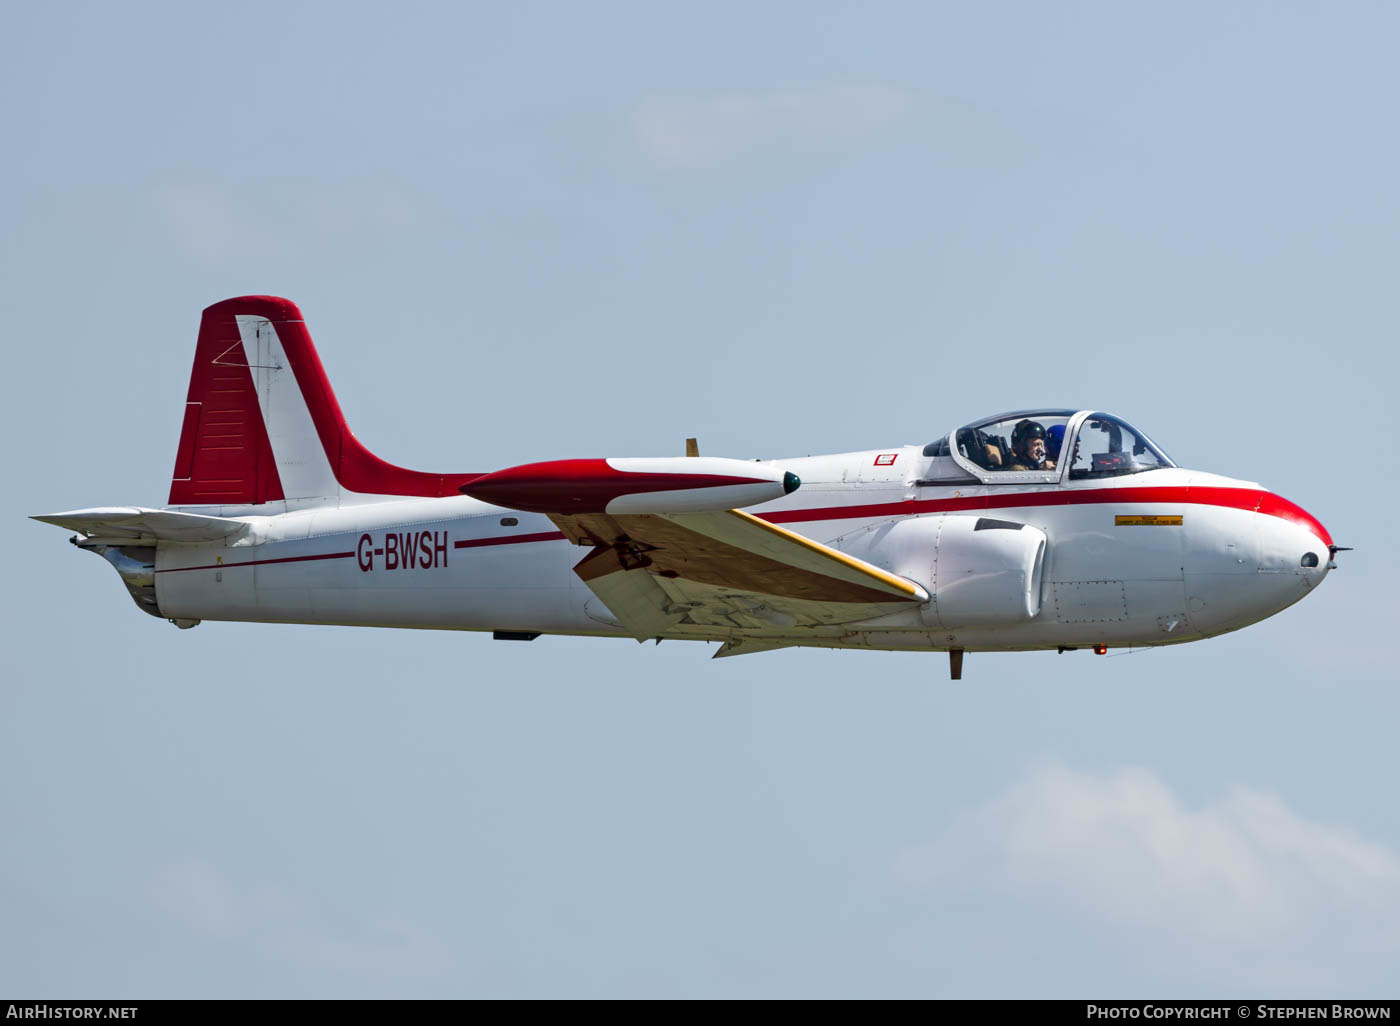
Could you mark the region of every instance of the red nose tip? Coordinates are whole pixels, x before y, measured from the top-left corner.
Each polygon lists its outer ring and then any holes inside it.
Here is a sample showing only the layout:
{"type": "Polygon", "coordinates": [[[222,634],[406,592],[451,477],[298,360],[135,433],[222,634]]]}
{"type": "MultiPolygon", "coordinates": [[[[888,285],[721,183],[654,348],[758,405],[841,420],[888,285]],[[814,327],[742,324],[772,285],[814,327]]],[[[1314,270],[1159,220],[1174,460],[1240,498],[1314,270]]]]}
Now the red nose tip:
{"type": "Polygon", "coordinates": [[[1326,546],[1332,547],[1332,537],[1319,520],[1298,505],[1273,493],[1265,492],[1257,512],[1277,517],[1299,525],[1310,531],[1326,546]]]}

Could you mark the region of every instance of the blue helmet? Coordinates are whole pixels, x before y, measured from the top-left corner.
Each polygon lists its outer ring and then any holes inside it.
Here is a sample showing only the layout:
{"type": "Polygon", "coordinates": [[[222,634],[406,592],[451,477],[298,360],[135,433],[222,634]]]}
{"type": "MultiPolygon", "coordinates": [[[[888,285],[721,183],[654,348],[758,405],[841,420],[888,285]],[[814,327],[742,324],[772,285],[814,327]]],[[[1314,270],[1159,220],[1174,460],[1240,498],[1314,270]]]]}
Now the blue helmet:
{"type": "Polygon", "coordinates": [[[1065,424],[1056,424],[1049,428],[1046,435],[1046,445],[1048,458],[1058,460],[1062,446],[1065,429],[1065,424]]]}

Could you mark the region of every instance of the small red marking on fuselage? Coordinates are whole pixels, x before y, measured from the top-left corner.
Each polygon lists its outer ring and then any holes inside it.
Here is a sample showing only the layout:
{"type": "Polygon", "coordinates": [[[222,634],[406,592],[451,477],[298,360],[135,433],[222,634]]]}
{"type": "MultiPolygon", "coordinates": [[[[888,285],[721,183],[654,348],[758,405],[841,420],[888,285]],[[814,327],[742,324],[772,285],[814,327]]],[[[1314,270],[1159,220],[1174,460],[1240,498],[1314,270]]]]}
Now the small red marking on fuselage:
{"type": "Polygon", "coordinates": [[[874,466],[890,466],[894,464],[899,454],[895,454],[881,454],[876,456],[874,462],[874,466]]]}
{"type": "Polygon", "coordinates": [[[446,531],[421,530],[400,532],[385,532],[382,547],[374,547],[374,537],[368,533],[361,535],[356,552],[358,564],[362,571],[367,572],[375,569],[375,556],[383,556],[382,567],[385,571],[445,568],[448,564],[449,539],[446,531]]]}

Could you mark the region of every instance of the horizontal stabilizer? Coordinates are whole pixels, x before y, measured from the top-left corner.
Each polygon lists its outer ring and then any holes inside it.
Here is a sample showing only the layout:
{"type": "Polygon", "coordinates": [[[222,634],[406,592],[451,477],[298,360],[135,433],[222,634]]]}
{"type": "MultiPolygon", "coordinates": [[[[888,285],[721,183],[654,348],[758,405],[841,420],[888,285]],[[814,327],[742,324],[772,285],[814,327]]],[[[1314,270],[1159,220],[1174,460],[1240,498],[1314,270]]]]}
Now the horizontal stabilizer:
{"type": "Polygon", "coordinates": [[[246,530],[249,525],[246,521],[180,512],[134,507],[103,507],[34,516],[30,518],[94,537],[181,542],[206,542],[229,538],[246,530]]]}

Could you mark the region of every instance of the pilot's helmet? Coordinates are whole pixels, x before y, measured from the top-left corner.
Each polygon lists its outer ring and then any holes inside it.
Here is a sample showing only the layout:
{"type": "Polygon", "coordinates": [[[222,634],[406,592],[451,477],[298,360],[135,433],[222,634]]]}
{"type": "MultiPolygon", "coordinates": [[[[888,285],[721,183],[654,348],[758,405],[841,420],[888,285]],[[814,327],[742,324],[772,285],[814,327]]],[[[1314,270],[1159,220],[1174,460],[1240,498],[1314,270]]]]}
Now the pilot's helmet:
{"type": "Polygon", "coordinates": [[[1034,438],[1045,439],[1046,435],[1044,427],[1038,422],[1024,418],[1015,425],[1012,435],[1012,450],[1018,453],[1023,453],[1030,440],[1034,438]]]}
{"type": "Polygon", "coordinates": [[[1058,460],[1061,451],[1065,429],[1065,425],[1061,424],[1051,425],[1046,434],[1047,455],[1049,459],[1058,460]]]}

